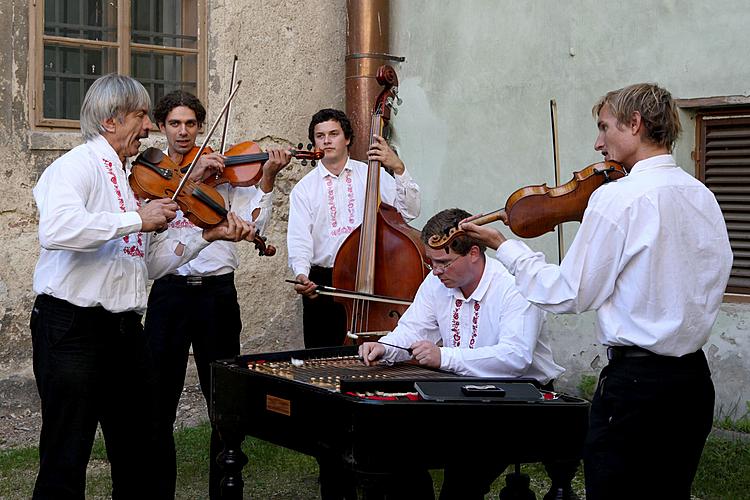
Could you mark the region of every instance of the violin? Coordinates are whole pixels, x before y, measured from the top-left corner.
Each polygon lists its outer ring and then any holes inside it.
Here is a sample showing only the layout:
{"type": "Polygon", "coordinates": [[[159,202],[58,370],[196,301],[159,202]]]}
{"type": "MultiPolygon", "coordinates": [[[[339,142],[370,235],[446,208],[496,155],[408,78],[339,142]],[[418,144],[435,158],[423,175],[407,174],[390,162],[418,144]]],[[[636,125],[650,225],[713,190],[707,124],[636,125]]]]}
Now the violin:
{"type": "MultiPolygon", "coordinates": [[[[172,198],[183,181],[184,175],[173,161],[159,149],[150,147],[137,156],[133,162],[129,180],[130,185],[135,193],[143,199],[172,198]]],[[[195,225],[202,228],[208,228],[218,225],[226,218],[225,199],[212,187],[189,179],[184,182],[184,186],[175,199],[187,219],[195,225]]]]}
{"type": "MultiPolygon", "coordinates": [[[[129,183],[135,194],[145,199],[172,198],[182,181],[184,176],[179,167],[165,154],[161,150],[152,147],[139,154],[133,162],[129,179],[129,183]]],[[[175,200],[187,219],[195,225],[204,229],[219,225],[226,217],[228,212],[225,207],[225,200],[215,188],[204,184],[187,179],[175,200]]],[[[276,252],[276,248],[265,243],[265,238],[257,234],[252,241],[260,255],[273,256],[276,252]]]]}
{"type": "MultiPolygon", "coordinates": [[[[230,185],[243,187],[256,185],[262,179],[262,164],[270,158],[267,152],[262,152],[257,143],[250,141],[245,141],[233,146],[224,153],[224,172],[208,178],[202,182],[210,186],[215,186],[225,183],[230,183],[230,185]]],[[[307,151],[303,150],[301,142],[297,148],[289,150],[292,156],[302,160],[302,164],[306,166],[308,159],[314,165],[316,160],[323,158],[324,152],[318,149],[313,149],[310,143],[307,151]]],[[[185,155],[180,165],[183,173],[192,162],[200,148],[196,146],[185,155]]],[[[203,155],[214,151],[208,146],[204,148],[203,155]]]]}
{"type": "MultiPolygon", "coordinates": [[[[517,236],[524,238],[534,238],[551,231],[559,224],[570,221],[581,221],[592,192],[604,184],[624,177],[628,174],[620,163],[613,161],[606,161],[592,164],[573,174],[573,179],[562,185],[550,188],[546,184],[523,187],[511,194],[507,200],[504,208],[490,213],[478,216],[470,220],[473,224],[482,225],[502,219],[517,236]]],[[[445,236],[433,235],[427,243],[433,249],[446,248],[457,237],[465,234],[463,230],[451,228],[445,236]]]]}

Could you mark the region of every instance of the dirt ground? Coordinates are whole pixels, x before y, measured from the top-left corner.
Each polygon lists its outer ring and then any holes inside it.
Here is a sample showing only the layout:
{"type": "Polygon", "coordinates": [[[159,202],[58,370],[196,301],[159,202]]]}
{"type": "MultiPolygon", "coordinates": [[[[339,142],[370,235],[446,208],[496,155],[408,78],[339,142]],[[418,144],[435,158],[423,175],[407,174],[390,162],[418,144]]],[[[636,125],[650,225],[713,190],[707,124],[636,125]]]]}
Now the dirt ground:
{"type": "MultiPolygon", "coordinates": [[[[32,377],[14,377],[0,381],[0,449],[37,446],[41,424],[40,404],[35,383],[32,377]]],[[[197,373],[191,361],[186,378],[186,382],[178,408],[175,428],[191,427],[208,420],[206,405],[198,384],[197,373]]]]}

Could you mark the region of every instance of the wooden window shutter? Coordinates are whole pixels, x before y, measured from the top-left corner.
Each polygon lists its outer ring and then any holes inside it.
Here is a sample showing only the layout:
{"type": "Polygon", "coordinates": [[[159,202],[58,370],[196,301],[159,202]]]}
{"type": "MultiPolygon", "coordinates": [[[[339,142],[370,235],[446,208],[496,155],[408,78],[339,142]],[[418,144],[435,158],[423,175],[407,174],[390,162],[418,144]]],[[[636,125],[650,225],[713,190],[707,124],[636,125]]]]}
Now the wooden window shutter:
{"type": "Polygon", "coordinates": [[[697,114],[698,170],[698,176],[715,195],[723,213],[726,222],[734,258],[732,270],[726,292],[732,293],[750,294],[750,109],[734,110],[697,114]]]}

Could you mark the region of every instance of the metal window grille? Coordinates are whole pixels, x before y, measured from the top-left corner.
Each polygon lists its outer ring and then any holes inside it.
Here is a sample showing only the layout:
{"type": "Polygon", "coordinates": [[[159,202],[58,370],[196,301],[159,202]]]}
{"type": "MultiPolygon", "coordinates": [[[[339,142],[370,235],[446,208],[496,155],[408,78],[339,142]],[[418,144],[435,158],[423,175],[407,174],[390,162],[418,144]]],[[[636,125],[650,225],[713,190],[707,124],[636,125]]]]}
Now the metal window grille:
{"type": "Polygon", "coordinates": [[[107,73],[117,71],[129,73],[143,83],[155,102],[168,92],[179,88],[198,94],[198,35],[198,21],[195,1],[175,0],[131,0],[124,3],[101,0],[44,0],[43,6],[44,13],[42,91],[42,119],[78,120],[83,97],[94,80],[107,73]],[[118,38],[117,5],[128,5],[130,32],[127,36],[118,38]],[[130,68],[122,68],[123,58],[119,51],[123,51],[130,68]],[[117,41],[123,39],[130,41],[126,47],[118,46],[117,41]]]}
{"type": "Polygon", "coordinates": [[[729,112],[698,115],[697,128],[699,149],[698,176],[715,195],[724,215],[734,258],[732,270],[726,292],[735,293],[750,294],[750,110],[734,110],[729,112]]]}

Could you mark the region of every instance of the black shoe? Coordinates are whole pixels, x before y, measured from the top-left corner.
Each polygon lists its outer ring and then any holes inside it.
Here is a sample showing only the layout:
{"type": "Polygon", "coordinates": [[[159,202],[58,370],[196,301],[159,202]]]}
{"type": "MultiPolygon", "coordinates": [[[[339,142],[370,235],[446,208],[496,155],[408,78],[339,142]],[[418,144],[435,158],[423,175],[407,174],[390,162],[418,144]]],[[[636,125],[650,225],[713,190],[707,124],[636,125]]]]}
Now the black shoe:
{"type": "Polygon", "coordinates": [[[561,488],[551,487],[549,491],[545,495],[542,500],[580,500],[580,497],[573,491],[572,487],[568,486],[569,487],[561,488]]]}

